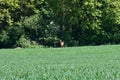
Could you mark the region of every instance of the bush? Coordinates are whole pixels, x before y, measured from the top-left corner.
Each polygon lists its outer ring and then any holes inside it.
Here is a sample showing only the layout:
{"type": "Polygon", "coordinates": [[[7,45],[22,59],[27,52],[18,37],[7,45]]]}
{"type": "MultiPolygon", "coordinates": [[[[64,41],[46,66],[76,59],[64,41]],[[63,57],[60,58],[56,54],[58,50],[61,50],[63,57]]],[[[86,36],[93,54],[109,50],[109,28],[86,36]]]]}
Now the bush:
{"type": "Polygon", "coordinates": [[[9,40],[9,37],[7,32],[6,31],[2,31],[0,34],[0,48],[7,48],[11,45],[8,44],[9,40]]]}
{"type": "Polygon", "coordinates": [[[34,41],[29,41],[31,40],[27,38],[29,37],[25,37],[24,35],[20,37],[16,44],[16,47],[27,48],[31,48],[40,47],[44,47],[42,46],[38,46],[38,44],[34,41]]]}
{"type": "Polygon", "coordinates": [[[18,22],[16,23],[14,23],[14,25],[9,27],[7,31],[8,33],[9,39],[9,43],[11,46],[9,47],[14,47],[15,44],[16,46],[16,41],[18,41],[20,37],[24,34],[24,29],[22,25],[22,23],[18,22]]]}
{"type": "Polygon", "coordinates": [[[60,40],[56,37],[48,37],[46,38],[41,38],[41,44],[49,47],[59,47],[60,46],[59,43],[60,40]]]}

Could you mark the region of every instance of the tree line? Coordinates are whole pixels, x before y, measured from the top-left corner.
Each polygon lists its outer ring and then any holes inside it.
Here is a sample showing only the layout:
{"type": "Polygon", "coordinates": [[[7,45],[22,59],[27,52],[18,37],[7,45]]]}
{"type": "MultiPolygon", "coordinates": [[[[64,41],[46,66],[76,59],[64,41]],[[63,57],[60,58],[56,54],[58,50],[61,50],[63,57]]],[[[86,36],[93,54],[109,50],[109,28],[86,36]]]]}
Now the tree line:
{"type": "Polygon", "coordinates": [[[118,0],[0,0],[0,48],[5,48],[24,47],[22,48],[29,47],[43,46],[52,47],[58,47],[59,45],[60,40],[62,40],[65,42],[65,46],[74,46],[91,45],[112,44],[119,44],[120,42],[120,1],[118,0]]]}

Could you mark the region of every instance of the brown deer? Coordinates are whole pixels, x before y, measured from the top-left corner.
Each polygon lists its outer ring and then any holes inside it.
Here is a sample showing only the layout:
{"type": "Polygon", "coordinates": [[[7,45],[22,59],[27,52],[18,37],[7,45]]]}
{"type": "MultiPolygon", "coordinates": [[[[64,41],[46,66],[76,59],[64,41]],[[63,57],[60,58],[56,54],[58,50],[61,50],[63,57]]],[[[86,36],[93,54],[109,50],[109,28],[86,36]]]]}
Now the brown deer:
{"type": "Polygon", "coordinates": [[[60,47],[64,47],[64,41],[60,40],[60,47]]]}

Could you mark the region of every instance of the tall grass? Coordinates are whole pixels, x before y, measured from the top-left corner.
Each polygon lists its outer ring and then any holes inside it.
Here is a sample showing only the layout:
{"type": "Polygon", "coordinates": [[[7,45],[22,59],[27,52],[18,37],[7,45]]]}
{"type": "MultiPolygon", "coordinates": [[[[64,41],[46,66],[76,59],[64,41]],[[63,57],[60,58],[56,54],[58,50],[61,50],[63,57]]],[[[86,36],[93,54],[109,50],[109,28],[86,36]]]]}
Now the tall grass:
{"type": "Polygon", "coordinates": [[[0,52],[0,80],[120,80],[120,45],[116,45],[110,46],[112,45],[109,45],[105,46],[97,46],[79,47],[59,48],[47,48],[19,49],[1,49],[0,52]]]}

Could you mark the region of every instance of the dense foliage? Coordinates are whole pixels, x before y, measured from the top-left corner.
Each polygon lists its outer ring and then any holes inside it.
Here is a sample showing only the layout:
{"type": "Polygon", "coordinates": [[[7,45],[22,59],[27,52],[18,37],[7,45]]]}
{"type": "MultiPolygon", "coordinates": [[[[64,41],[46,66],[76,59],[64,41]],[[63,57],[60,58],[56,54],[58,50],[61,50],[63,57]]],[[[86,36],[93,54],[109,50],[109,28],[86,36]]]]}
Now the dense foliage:
{"type": "Polygon", "coordinates": [[[118,0],[70,0],[72,1],[66,0],[61,0],[63,1],[55,0],[0,0],[0,48],[6,48],[15,47],[19,46],[22,47],[29,42],[30,45],[34,45],[33,43],[34,41],[36,45],[53,46],[55,47],[59,46],[59,41],[62,40],[64,41],[66,46],[72,46],[89,45],[93,45],[108,44],[108,43],[112,44],[116,44],[120,43],[120,1],[118,0]],[[23,40],[24,44],[19,44],[23,40]],[[24,39],[20,39],[23,38],[25,38],[24,39]]]}

